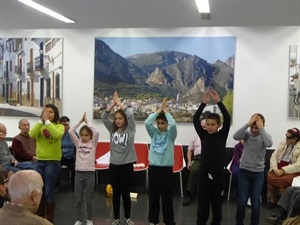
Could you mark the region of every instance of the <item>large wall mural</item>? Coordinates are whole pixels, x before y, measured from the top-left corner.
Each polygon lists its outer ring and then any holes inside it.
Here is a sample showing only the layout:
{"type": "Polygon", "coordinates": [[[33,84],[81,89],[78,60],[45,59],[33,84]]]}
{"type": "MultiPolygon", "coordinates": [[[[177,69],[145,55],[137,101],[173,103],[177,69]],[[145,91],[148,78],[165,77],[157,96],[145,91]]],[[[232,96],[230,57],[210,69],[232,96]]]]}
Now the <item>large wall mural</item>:
{"type": "MultiPolygon", "coordinates": [[[[168,107],[177,122],[191,122],[194,113],[202,100],[204,92],[208,88],[216,90],[232,115],[235,55],[236,43],[236,37],[142,37],[138,38],[116,37],[95,37],[94,99],[93,105],[94,111],[94,118],[100,118],[103,111],[112,101],[113,92],[117,90],[122,100],[129,107],[133,110],[136,121],[144,121],[150,113],[156,110],[159,106],[163,97],[168,97],[168,107]]],[[[219,113],[219,108],[215,105],[211,104],[206,107],[206,111],[211,111],[219,113]]]]}
{"type": "Polygon", "coordinates": [[[0,116],[8,116],[31,117],[40,116],[41,110],[42,107],[49,103],[55,104],[61,112],[62,102],[62,79],[63,71],[62,67],[63,49],[63,38],[0,38],[0,116]]]}

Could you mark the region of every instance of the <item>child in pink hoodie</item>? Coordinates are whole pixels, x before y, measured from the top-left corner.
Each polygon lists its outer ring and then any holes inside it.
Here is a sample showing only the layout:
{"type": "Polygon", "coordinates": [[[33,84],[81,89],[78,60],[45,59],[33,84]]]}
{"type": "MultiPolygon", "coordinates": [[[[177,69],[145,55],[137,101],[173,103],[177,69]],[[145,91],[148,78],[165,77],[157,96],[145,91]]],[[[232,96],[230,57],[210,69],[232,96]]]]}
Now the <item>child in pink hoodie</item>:
{"type": "Polygon", "coordinates": [[[84,113],[80,121],[78,122],[72,127],[68,131],[73,142],[76,147],[76,156],[75,169],[76,173],[75,178],[75,203],[77,220],[74,225],[81,225],[83,219],[81,210],[83,201],[84,193],[85,189],[86,198],[87,220],[86,225],[93,225],[92,219],[93,207],[92,203],[93,197],[93,191],[95,179],[95,156],[96,148],[98,143],[99,133],[92,124],[87,121],[86,113],[84,113]],[[76,134],[76,130],[83,122],[87,123],[81,127],[79,131],[79,138],[76,134]]]}

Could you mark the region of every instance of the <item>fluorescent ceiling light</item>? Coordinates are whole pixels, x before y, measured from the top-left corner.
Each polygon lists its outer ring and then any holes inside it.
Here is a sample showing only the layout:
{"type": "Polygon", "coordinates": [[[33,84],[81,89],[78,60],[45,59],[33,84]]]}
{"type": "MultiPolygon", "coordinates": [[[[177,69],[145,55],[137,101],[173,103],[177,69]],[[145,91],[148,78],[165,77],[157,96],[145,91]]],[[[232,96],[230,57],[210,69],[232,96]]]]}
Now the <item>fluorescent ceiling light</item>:
{"type": "Polygon", "coordinates": [[[196,3],[199,13],[210,13],[209,1],[207,0],[195,0],[196,2],[196,3]]]}
{"type": "Polygon", "coordinates": [[[66,23],[74,23],[76,22],[70,19],[64,16],[39,4],[34,2],[31,0],[17,0],[20,2],[31,7],[48,15],[53,17],[66,23]]]}

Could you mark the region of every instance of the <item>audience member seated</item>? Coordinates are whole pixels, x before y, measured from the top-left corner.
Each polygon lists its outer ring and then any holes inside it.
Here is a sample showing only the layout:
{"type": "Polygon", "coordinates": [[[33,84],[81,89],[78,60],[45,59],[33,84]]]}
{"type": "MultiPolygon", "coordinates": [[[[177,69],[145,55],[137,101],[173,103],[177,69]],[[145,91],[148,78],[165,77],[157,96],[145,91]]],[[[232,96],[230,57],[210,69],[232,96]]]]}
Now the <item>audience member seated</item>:
{"type": "Polygon", "coordinates": [[[272,154],[270,161],[270,169],[267,176],[267,185],[269,198],[269,202],[266,208],[272,208],[276,206],[277,200],[277,189],[279,189],[279,193],[280,195],[284,192],[287,187],[291,186],[292,181],[294,177],[299,175],[300,169],[300,141],[299,143],[300,136],[298,128],[292,128],[287,131],[285,140],[282,141],[277,148],[272,154]]]}
{"type": "MultiPolygon", "coordinates": [[[[188,163],[187,164],[187,169],[189,170],[189,174],[186,192],[185,197],[183,201],[183,205],[186,206],[190,205],[193,202],[194,196],[198,187],[199,174],[201,163],[201,142],[200,138],[198,134],[196,134],[191,141],[188,147],[187,156],[188,163]]],[[[202,120],[201,122],[201,126],[202,126],[204,130],[206,127],[206,120],[202,120]]]]}
{"type": "Polygon", "coordinates": [[[0,123],[0,156],[1,154],[0,162],[0,166],[2,166],[6,171],[6,173],[10,171],[16,172],[23,169],[33,169],[33,164],[30,162],[18,162],[14,157],[11,152],[5,139],[7,132],[7,130],[4,124],[0,123]]]}
{"type": "Polygon", "coordinates": [[[265,219],[270,223],[276,225],[281,225],[284,220],[288,217],[293,217],[297,215],[300,215],[300,187],[295,187],[289,186],[286,190],[282,195],[277,204],[281,207],[280,208],[278,215],[274,214],[273,215],[265,219]]]}
{"type": "Polygon", "coordinates": [[[232,182],[234,189],[235,198],[237,201],[238,191],[238,175],[239,171],[240,159],[241,158],[244,146],[244,140],[241,140],[240,142],[235,145],[233,152],[233,156],[232,163],[230,169],[230,170],[232,174],[232,182]]]}
{"type": "Polygon", "coordinates": [[[13,138],[12,143],[12,148],[14,155],[15,158],[20,162],[29,161],[33,161],[37,158],[35,157],[36,153],[36,140],[30,137],[28,133],[30,129],[30,124],[28,120],[26,119],[21,119],[18,126],[20,130],[19,134],[13,138]]]}
{"type": "Polygon", "coordinates": [[[7,184],[9,179],[6,176],[5,170],[0,166],[0,208],[2,208],[4,203],[4,202],[9,201],[9,198],[7,188],[7,184]]]}
{"type": "MultiPolygon", "coordinates": [[[[73,143],[68,132],[68,131],[70,127],[70,121],[68,117],[67,116],[63,116],[60,118],[60,122],[65,128],[65,132],[62,138],[62,157],[61,164],[67,166],[71,173],[71,186],[72,190],[74,190],[75,174],[75,170],[76,152],[76,148],[73,143]]],[[[79,137],[77,133],[75,134],[79,137]]]]}
{"type": "Polygon", "coordinates": [[[0,224],[11,225],[15,225],[19,224],[26,225],[51,225],[52,223],[45,219],[35,214],[39,206],[42,195],[43,181],[39,173],[33,170],[26,171],[20,171],[16,173],[11,177],[8,185],[8,189],[10,194],[11,202],[5,202],[3,208],[0,209],[0,224]]]}
{"type": "Polygon", "coordinates": [[[299,225],[300,223],[300,216],[295,216],[297,217],[289,218],[287,220],[286,219],[282,225],[299,225]]]}

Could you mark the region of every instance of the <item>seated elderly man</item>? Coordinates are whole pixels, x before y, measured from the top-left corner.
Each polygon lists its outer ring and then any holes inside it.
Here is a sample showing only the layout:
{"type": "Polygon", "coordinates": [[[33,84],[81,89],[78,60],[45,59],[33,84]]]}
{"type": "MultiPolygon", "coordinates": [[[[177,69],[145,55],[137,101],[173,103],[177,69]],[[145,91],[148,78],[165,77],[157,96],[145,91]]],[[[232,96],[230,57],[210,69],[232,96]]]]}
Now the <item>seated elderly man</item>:
{"type": "Polygon", "coordinates": [[[39,206],[42,195],[43,181],[39,173],[33,170],[24,170],[16,173],[11,177],[8,186],[8,188],[11,200],[10,202],[5,202],[3,208],[0,209],[0,224],[11,225],[15,225],[19,224],[26,225],[51,225],[52,223],[45,219],[35,214],[39,206]]]}
{"type": "Polygon", "coordinates": [[[2,166],[6,171],[7,172],[11,171],[16,172],[20,170],[27,169],[34,169],[32,162],[26,161],[28,162],[18,162],[12,154],[5,139],[6,138],[7,130],[5,125],[1,123],[0,124],[0,156],[1,154],[0,161],[0,166],[2,166]]]}
{"type": "MultiPolygon", "coordinates": [[[[198,182],[201,164],[201,149],[202,147],[200,138],[198,134],[195,134],[188,147],[187,156],[187,160],[188,160],[187,164],[187,168],[189,171],[188,181],[186,191],[186,195],[184,199],[182,205],[186,206],[190,205],[193,202],[195,193],[197,193],[198,186],[198,182]]],[[[201,122],[201,125],[205,131],[206,128],[206,121],[204,118],[201,122]]]]}
{"type": "Polygon", "coordinates": [[[292,182],[293,178],[299,175],[300,167],[300,131],[296,128],[292,128],[286,131],[285,140],[279,143],[279,145],[272,155],[270,161],[270,170],[267,176],[267,185],[269,197],[269,202],[266,208],[272,208],[276,206],[277,202],[277,197],[276,193],[278,187],[280,195],[282,195],[286,188],[290,186],[292,182]]]}
{"type": "Polygon", "coordinates": [[[20,133],[13,138],[12,143],[12,149],[14,153],[14,157],[20,162],[29,161],[34,161],[36,158],[36,139],[32,138],[29,136],[30,124],[28,120],[26,119],[21,119],[18,126],[20,130],[20,133]]]}
{"type": "Polygon", "coordinates": [[[289,186],[283,194],[278,202],[278,204],[280,207],[280,209],[277,215],[275,214],[265,219],[271,224],[277,225],[281,225],[286,218],[289,217],[293,217],[297,215],[300,215],[300,187],[293,187],[289,186]]]}

